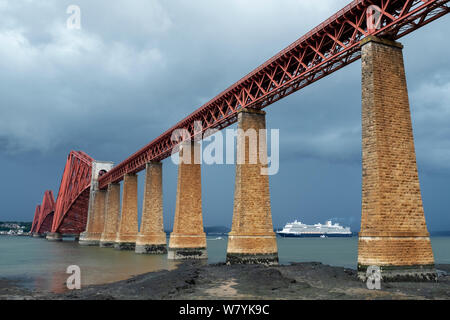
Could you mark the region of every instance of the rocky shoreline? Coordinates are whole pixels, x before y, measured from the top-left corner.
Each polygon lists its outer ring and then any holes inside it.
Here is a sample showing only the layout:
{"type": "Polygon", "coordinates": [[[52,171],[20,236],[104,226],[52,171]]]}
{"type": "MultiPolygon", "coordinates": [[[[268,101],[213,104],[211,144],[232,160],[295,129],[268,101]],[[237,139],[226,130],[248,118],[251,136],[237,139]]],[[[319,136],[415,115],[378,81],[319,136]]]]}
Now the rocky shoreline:
{"type": "Polygon", "coordinates": [[[153,272],[133,277],[127,280],[101,285],[88,286],[79,290],[70,291],[62,294],[58,294],[27,290],[19,286],[16,282],[7,280],[0,280],[0,299],[9,299],[18,300],[22,299],[39,300],[45,299],[68,300],[175,300],[241,299],[250,300],[279,299],[284,300],[305,300],[342,299],[346,300],[361,299],[418,299],[450,299],[450,265],[437,265],[439,277],[438,282],[419,283],[415,282],[393,283],[382,283],[382,290],[368,290],[365,284],[357,280],[356,270],[330,266],[314,262],[275,266],[249,265],[238,265],[228,266],[224,264],[207,265],[197,262],[187,262],[182,264],[176,270],[153,272]]]}

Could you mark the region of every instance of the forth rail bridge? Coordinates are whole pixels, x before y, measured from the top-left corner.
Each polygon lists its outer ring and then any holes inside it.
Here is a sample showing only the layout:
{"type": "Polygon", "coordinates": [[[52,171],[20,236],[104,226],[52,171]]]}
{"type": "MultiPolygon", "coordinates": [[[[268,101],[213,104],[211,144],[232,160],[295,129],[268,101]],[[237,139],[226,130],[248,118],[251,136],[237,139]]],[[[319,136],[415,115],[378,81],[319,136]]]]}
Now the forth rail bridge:
{"type": "MultiPolygon", "coordinates": [[[[449,13],[448,0],[355,0],[259,67],[211,100],[115,167],[111,162],[97,161],[82,151],[72,151],[68,156],[56,201],[51,191],[46,191],[42,203],[36,207],[32,229],[33,236],[44,236],[49,240],[61,240],[64,235],[75,235],[81,245],[97,245],[142,253],[168,253],[168,259],[206,258],[206,238],[203,227],[201,185],[201,164],[179,162],[174,227],[167,247],[163,223],[162,188],[162,161],[174,152],[186,150],[193,154],[199,150],[199,141],[207,129],[222,129],[237,122],[240,129],[265,129],[265,113],[262,109],[361,58],[362,74],[362,213],[358,247],[358,276],[363,279],[369,266],[379,266],[383,280],[405,279],[436,280],[434,258],[425,220],[417,168],[414,142],[403,57],[403,46],[396,40],[449,13]],[[137,173],[146,169],[141,225],[138,229],[137,173]],[[176,129],[188,130],[189,136],[172,141],[172,135],[176,129]]],[[[260,173],[265,164],[259,160],[255,163],[237,163],[232,228],[228,236],[227,263],[278,263],[276,235],[273,231],[268,176],[260,173]]],[[[238,148],[249,154],[249,147],[245,138],[238,133],[238,148]]]]}

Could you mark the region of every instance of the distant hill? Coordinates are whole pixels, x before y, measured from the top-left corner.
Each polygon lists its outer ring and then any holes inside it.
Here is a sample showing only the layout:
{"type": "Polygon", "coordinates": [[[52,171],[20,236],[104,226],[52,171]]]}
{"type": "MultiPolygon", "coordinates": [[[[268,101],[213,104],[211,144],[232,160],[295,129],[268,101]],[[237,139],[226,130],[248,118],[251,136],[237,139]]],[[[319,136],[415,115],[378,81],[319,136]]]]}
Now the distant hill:
{"type": "Polygon", "coordinates": [[[432,236],[450,236],[450,231],[431,231],[430,234],[432,236]]]}
{"type": "Polygon", "coordinates": [[[206,234],[226,234],[230,232],[230,230],[228,227],[222,226],[213,226],[211,227],[204,227],[204,230],[206,234]]]}

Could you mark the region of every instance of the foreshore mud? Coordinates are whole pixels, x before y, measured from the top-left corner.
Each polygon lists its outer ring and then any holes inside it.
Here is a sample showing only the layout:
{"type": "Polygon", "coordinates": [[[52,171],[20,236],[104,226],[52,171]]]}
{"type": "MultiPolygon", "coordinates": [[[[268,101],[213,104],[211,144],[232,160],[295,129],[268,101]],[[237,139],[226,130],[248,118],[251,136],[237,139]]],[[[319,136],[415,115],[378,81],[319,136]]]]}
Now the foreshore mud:
{"type": "Polygon", "coordinates": [[[37,300],[46,299],[69,300],[106,300],[123,299],[130,300],[153,299],[158,300],[169,299],[243,299],[250,300],[273,299],[309,299],[317,300],[325,299],[450,299],[450,265],[437,265],[438,273],[438,282],[423,282],[381,283],[381,290],[369,290],[365,284],[357,280],[357,274],[356,270],[339,267],[334,267],[314,262],[276,266],[248,265],[238,265],[228,266],[224,264],[206,265],[199,262],[187,262],[182,264],[176,270],[153,272],[133,277],[129,279],[109,284],[88,286],[81,289],[58,294],[27,290],[21,287],[14,281],[0,280],[0,299],[28,299],[37,300]]]}

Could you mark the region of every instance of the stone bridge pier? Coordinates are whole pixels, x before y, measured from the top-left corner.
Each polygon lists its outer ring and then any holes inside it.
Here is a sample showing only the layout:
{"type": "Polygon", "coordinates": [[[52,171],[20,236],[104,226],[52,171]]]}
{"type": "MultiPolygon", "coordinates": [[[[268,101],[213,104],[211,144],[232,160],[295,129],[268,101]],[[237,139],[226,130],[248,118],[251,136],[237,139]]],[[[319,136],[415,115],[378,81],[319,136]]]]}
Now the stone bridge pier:
{"type": "Polygon", "coordinates": [[[99,176],[102,172],[109,171],[113,166],[113,162],[94,161],[92,165],[92,176],[88,212],[88,218],[85,232],[80,234],[79,243],[80,245],[93,246],[99,245],[102,234],[103,233],[105,217],[105,209],[106,191],[98,189],[98,180],[99,176]]]}
{"type": "Polygon", "coordinates": [[[198,142],[191,141],[183,143],[179,153],[180,157],[180,163],[178,167],[178,177],[176,203],[175,215],[173,231],[170,236],[168,255],[169,259],[207,259],[206,242],[206,235],[203,228],[202,206],[201,183],[201,173],[200,154],[201,150],[198,142]]]}
{"type": "Polygon", "coordinates": [[[162,162],[151,162],[146,165],[146,178],[144,190],[144,194],[142,218],[140,230],[136,240],[136,253],[151,254],[160,254],[167,253],[167,239],[163,224],[163,204],[162,181],[162,162]]]}
{"type": "Polygon", "coordinates": [[[100,247],[114,247],[117,235],[118,224],[120,217],[120,188],[121,188],[119,183],[113,183],[108,185],[106,200],[105,216],[104,229],[100,241],[100,247]]]}
{"type": "Polygon", "coordinates": [[[433,254],[425,220],[417,168],[412,126],[402,51],[403,47],[399,42],[373,37],[369,37],[361,42],[362,50],[362,148],[363,170],[361,231],[359,235],[358,264],[359,277],[366,280],[366,269],[371,266],[379,267],[384,281],[409,279],[420,280],[436,280],[433,254]]]}
{"type": "Polygon", "coordinates": [[[260,130],[266,129],[265,112],[251,109],[242,109],[238,115],[237,158],[236,169],[234,203],[232,229],[228,236],[227,259],[227,264],[278,264],[278,257],[276,236],[273,230],[269,186],[269,176],[263,174],[262,169],[267,168],[267,144],[265,134],[260,136],[260,130]]]}
{"type": "Polygon", "coordinates": [[[120,221],[114,247],[119,250],[135,250],[136,241],[136,237],[138,233],[138,178],[136,174],[126,174],[124,177],[123,183],[122,204],[120,221]]]}

